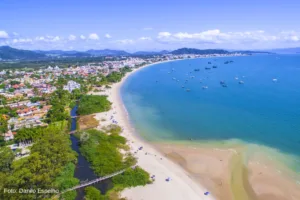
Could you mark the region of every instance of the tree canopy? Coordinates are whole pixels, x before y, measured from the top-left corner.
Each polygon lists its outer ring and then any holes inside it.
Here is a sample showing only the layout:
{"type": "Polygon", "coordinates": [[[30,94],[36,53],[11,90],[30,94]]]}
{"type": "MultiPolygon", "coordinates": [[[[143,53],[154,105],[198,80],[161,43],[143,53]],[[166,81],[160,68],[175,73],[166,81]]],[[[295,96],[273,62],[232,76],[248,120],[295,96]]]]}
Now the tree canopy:
{"type": "Polygon", "coordinates": [[[86,115],[100,112],[104,112],[110,110],[111,106],[111,103],[107,100],[107,96],[93,95],[84,95],[80,100],[78,108],[78,114],[82,115],[86,115]]]}

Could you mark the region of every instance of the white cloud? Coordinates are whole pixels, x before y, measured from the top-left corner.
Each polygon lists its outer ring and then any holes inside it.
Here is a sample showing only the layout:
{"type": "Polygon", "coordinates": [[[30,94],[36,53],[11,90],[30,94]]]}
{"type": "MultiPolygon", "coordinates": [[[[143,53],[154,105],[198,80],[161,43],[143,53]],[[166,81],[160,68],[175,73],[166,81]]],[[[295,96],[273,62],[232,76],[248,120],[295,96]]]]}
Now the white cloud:
{"type": "Polygon", "coordinates": [[[9,36],[7,32],[5,31],[0,30],[0,39],[5,39],[9,38],[9,36]]]}
{"type": "Polygon", "coordinates": [[[76,40],[76,36],[74,35],[69,35],[68,39],[72,41],[72,40],[76,40]]]}
{"type": "Polygon", "coordinates": [[[217,29],[209,30],[201,32],[195,33],[180,32],[176,33],[162,32],[158,33],[157,38],[159,42],[168,43],[209,43],[213,44],[232,43],[236,43],[234,44],[241,43],[239,44],[246,43],[250,43],[269,42],[289,40],[298,41],[300,34],[293,32],[282,32],[278,34],[269,34],[262,30],[253,31],[237,32],[222,32],[217,29]]]}
{"type": "Polygon", "coordinates": [[[61,39],[63,39],[58,36],[52,36],[46,35],[48,36],[39,36],[34,39],[38,41],[49,42],[57,42],[61,40],[61,39]]]}
{"type": "Polygon", "coordinates": [[[158,38],[166,38],[171,36],[171,33],[167,32],[159,32],[158,34],[158,38]]]}
{"type": "Polygon", "coordinates": [[[297,36],[291,36],[291,40],[294,41],[299,41],[299,37],[297,36]]]}
{"type": "Polygon", "coordinates": [[[61,40],[60,39],[60,37],[58,36],[54,36],[56,37],[53,37],[51,41],[54,42],[61,40]]]}
{"type": "Polygon", "coordinates": [[[16,43],[29,43],[33,42],[33,40],[29,38],[20,38],[18,39],[13,39],[13,41],[11,42],[16,43]]]}
{"type": "Polygon", "coordinates": [[[105,34],[106,39],[107,38],[111,38],[112,36],[109,34],[105,34]]]}
{"type": "Polygon", "coordinates": [[[80,38],[83,40],[87,38],[83,35],[80,35],[80,38]]]}
{"type": "Polygon", "coordinates": [[[89,35],[89,39],[94,40],[99,40],[99,36],[95,33],[92,33],[89,35]]]}
{"type": "Polygon", "coordinates": [[[152,40],[151,37],[140,37],[139,40],[145,40],[143,41],[148,40],[152,40]]]}
{"type": "Polygon", "coordinates": [[[125,39],[121,40],[118,40],[114,42],[121,44],[126,44],[124,45],[128,44],[132,44],[135,42],[133,40],[129,39],[125,39]]]}

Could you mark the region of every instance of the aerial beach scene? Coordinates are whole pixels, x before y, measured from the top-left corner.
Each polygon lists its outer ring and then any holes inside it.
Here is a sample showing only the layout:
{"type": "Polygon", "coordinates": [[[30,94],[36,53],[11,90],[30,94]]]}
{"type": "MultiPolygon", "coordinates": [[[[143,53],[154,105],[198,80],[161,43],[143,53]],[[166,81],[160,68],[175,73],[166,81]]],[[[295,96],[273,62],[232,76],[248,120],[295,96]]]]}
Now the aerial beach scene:
{"type": "Polygon", "coordinates": [[[214,0],[210,2],[188,1],[111,1],[40,1],[34,0],[21,2],[4,0],[0,4],[0,199],[98,200],[300,200],[300,30],[298,26],[300,3],[294,0],[241,2],[234,0],[225,2],[214,0]]]}
{"type": "MultiPolygon", "coordinates": [[[[228,58],[201,58],[193,60],[188,60],[176,61],[147,66],[146,69],[139,69],[127,76],[107,93],[112,102],[116,102],[116,112],[115,117],[122,127],[130,130],[135,134],[131,140],[135,142],[140,140],[140,135],[135,135],[143,132],[142,138],[150,142],[154,149],[159,151],[165,156],[185,169],[196,181],[212,191],[219,199],[232,199],[236,198],[251,199],[285,199],[298,198],[299,192],[299,160],[297,159],[298,145],[294,140],[289,140],[291,146],[295,142],[294,153],[291,150],[290,146],[280,146],[283,144],[278,143],[279,147],[276,148],[276,138],[273,145],[266,143],[255,143],[242,138],[238,142],[237,138],[231,139],[232,132],[224,139],[220,139],[216,137],[225,137],[216,135],[215,138],[210,135],[203,139],[203,134],[194,134],[188,135],[188,130],[184,132],[183,136],[179,134],[172,137],[172,133],[169,132],[165,133],[164,125],[160,131],[160,123],[157,128],[152,124],[148,130],[147,123],[155,123],[155,117],[162,115],[142,105],[146,103],[140,98],[132,90],[128,91],[131,84],[134,85],[130,87],[138,87],[145,92],[145,88],[139,84],[138,86],[134,84],[132,79],[143,79],[151,88],[158,78],[157,73],[163,73],[162,80],[155,84],[153,90],[146,90],[155,100],[160,97],[168,103],[161,105],[162,100],[159,100],[160,106],[166,107],[173,106],[179,101],[184,103],[177,98],[172,97],[170,98],[178,100],[174,102],[166,97],[155,93],[158,89],[167,85],[164,81],[168,81],[178,88],[178,92],[186,93],[176,81],[172,80],[172,76],[167,73],[169,69],[175,75],[176,67],[176,63],[183,63],[187,65],[191,63],[207,62],[209,60],[227,60],[228,58]],[[137,113],[129,114],[122,102],[128,101],[128,107],[137,113]],[[129,106],[141,106],[141,108],[133,108],[129,106]],[[153,70],[146,75],[146,70],[153,70]],[[130,101],[126,98],[136,98],[137,100],[130,99],[130,101]],[[235,181],[229,180],[234,177],[235,181]],[[290,196],[285,197],[287,192],[290,196]],[[152,72],[156,74],[148,75],[152,72]],[[145,72],[144,76],[140,74],[145,72]]],[[[184,118],[189,121],[194,120],[189,115],[194,113],[188,110],[185,117],[182,109],[180,114],[169,113],[170,118],[177,116],[182,123],[187,124],[187,121],[183,122],[184,118]]],[[[249,70],[247,77],[244,75],[240,76],[251,85],[251,77],[256,80],[262,73],[249,70]]],[[[244,60],[248,62],[252,59],[254,61],[267,59],[258,57],[257,58],[249,57],[229,58],[233,60],[244,60]]],[[[237,76],[232,76],[230,82],[239,87],[237,76]]],[[[279,59],[275,56],[268,56],[273,64],[279,59]],[[271,59],[275,59],[274,63],[271,59]]],[[[276,84],[272,78],[264,82],[270,82],[272,86],[276,84]]],[[[214,120],[213,124],[221,125],[216,121],[218,117],[212,116],[214,120]]],[[[268,75],[264,74],[266,77],[274,77],[274,71],[268,75]]],[[[201,85],[198,77],[198,90],[201,90],[201,85]]],[[[196,115],[197,123],[201,123],[197,119],[204,119],[196,115]]],[[[249,124],[258,122],[252,122],[248,120],[244,122],[249,124]]],[[[219,90],[218,84],[220,83],[215,83],[215,88],[219,90]]],[[[205,118],[210,111],[204,111],[205,118]]],[[[138,199],[140,196],[133,196],[132,199],[138,199]]],[[[239,111],[237,117],[241,117],[241,112],[239,111]]],[[[133,192],[128,191],[129,195],[133,195],[133,192]]],[[[148,99],[152,97],[147,96],[143,98],[148,99]]],[[[104,116],[102,112],[98,117],[104,116]]],[[[171,89],[172,96],[175,92],[171,89]]],[[[198,73],[191,70],[193,74],[198,73]]],[[[275,131],[271,128],[273,135],[275,131]]],[[[295,59],[300,59],[296,55],[295,59]]],[[[298,123],[295,121],[295,127],[298,123]]],[[[160,108],[159,112],[163,112],[160,108]]],[[[218,134],[222,134],[223,130],[218,134]]],[[[226,128],[226,126],[219,129],[226,128]]],[[[144,143],[140,142],[139,145],[144,143]]]]}

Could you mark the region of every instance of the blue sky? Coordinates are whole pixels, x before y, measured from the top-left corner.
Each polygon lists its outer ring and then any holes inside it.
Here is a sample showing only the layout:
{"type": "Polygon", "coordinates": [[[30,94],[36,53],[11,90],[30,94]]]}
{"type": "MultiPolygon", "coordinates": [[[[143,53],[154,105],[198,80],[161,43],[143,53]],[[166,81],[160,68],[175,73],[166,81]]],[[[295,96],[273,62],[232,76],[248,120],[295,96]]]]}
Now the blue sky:
{"type": "Polygon", "coordinates": [[[182,47],[209,48],[244,49],[262,49],[300,46],[300,0],[255,0],[243,2],[236,0],[144,0],[22,0],[0,0],[0,45],[9,45],[17,48],[32,49],[53,49],[76,50],[99,49],[107,48],[129,50],[127,51],[173,49],[182,47]]]}

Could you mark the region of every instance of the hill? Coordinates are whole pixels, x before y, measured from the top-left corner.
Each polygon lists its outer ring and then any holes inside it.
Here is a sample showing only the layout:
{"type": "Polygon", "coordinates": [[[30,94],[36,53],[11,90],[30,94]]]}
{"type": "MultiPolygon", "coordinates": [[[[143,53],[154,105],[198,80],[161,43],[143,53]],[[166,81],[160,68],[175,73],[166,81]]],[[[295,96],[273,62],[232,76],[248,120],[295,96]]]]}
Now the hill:
{"type": "Polygon", "coordinates": [[[122,56],[129,55],[131,54],[127,52],[122,50],[113,50],[109,49],[97,50],[92,49],[84,52],[87,53],[93,56],[122,56]]]}
{"type": "Polygon", "coordinates": [[[141,51],[135,52],[131,55],[159,55],[166,54],[170,53],[170,52],[166,50],[161,50],[163,51],[141,51]]]}
{"type": "Polygon", "coordinates": [[[183,54],[198,54],[202,55],[209,54],[226,54],[231,52],[225,50],[219,49],[206,49],[202,50],[193,48],[182,48],[169,52],[176,55],[183,54]]]}
{"type": "Polygon", "coordinates": [[[7,46],[0,46],[0,59],[5,60],[17,60],[15,59],[22,60],[34,60],[44,58],[46,57],[46,55],[42,53],[34,52],[35,51],[17,49],[7,46]]]}

